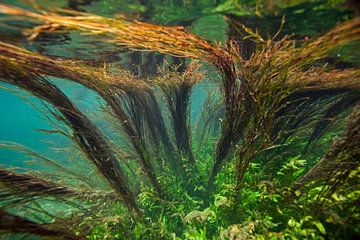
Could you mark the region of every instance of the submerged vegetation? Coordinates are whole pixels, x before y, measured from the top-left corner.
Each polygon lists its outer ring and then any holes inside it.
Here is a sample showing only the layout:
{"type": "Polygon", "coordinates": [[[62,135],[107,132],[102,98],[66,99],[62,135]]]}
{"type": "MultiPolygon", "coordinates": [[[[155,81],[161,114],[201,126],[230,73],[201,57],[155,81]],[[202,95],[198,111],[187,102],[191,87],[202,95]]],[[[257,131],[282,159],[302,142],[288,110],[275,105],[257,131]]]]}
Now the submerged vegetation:
{"type": "MultiPolygon", "coordinates": [[[[280,17],[280,29],[266,39],[255,29],[246,26],[231,16],[225,16],[236,35],[225,44],[213,43],[181,27],[162,26],[131,19],[123,15],[109,18],[69,9],[42,9],[34,0],[27,9],[0,3],[1,23],[9,28],[16,26],[15,21],[27,22],[27,29],[20,28],[30,42],[48,34],[57,36],[80,32],[95,46],[100,41],[114,49],[157,52],[167,56],[157,67],[156,74],[145,76],[110,62],[61,57],[32,50],[26,43],[10,42],[8,37],[0,37],[0,80],[8,86],[14,86],[34,96],[44,104],[38,107],[55,128],[43,132],[60,135],[71,140],[75,148],[64,153],[72,165],[66,165],[19,144],[0,141],[1,148],[22,153],[41,163],[43,169],[19,168],[8,163],[0,165],[0,233],[5,237],[31,237],[63,239],[352,239],[360,235],[360,160],[360,69],[355,66],[338,67],[329,60],[339,47],[360,42],[360,18],[354,18],[339,22],[328,32],[312,38],[283,34],[285,19],[280,17]],[[103,127],[84,111],[57,85],[57,81],[75,82],[94,92],[100,99],[102,120],[111,126],[103,127]],[[206,99],[194,122],[191,110],[192,97],[195,87],[205,83],[209,85],[206,99]],[[251,49],[246,48],[245,41],[250,41],[251,49]]],[[[264,6],[266,1],[258,1],[247,8],[239,5],[238,1],[224,1],[212,11],[218,12],[227,5],[232,12],[238,9],[253,9],[260,15],[293,5],[287,2],[264,6]]]]}

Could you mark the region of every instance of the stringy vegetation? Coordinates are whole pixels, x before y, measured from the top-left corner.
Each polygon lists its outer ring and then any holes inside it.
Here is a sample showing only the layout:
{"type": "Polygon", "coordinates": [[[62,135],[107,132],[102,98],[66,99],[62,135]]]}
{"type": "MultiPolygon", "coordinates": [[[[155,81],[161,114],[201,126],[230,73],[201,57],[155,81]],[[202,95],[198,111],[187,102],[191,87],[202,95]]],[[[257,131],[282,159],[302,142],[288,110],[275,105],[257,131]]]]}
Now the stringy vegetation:
{"type": "Polygon", "coordinates": [[[68,168],[19,144],[3,142],[0,147],[23,153],[58,171],[28,171],[5,165],[0,170],[0,228],[2,234],[15,233],[65,239],[351,239],[360,234],[359,189],[360,127],[360,70],[356,68],[337,69],[323,60],[338,47],[360,39],[360,19],[356,18],[339,24],[325,34],[315,39],[296,40],[291,36],[280,37],[281,29],[270,39],[265,39],[257,32],[237,22],[231,22],[235,29],[245,34],[257,46],[251,56],[246,58],[240,43],[234,39],[225,45],[213,44],[181,27],[163,27],[125,18],[112,19],[70,10],[40,11],[35,12],[0,3],[0,13],[6,14],[7,18],[21,19],[38,25],[26,33],[30,42],[45,32],[77,32],[113,45],[114,49],[121,48],[159,52],[171,56],[187,58],[184,63],[176,66],[166,63],[159,67],[157,76],[141,78],[128,71],[104,64],[94,66],[85,61],[53,57],[30,51],[15,44],[0,41],[0,80],[23,89],[43,101],[45,113],[56,129],[47,132],[63,135],[72,140],[79,154],[72,161],[85,161],[93,171],[83,175],[82,164],[68,168]],[[103,117],[111,120],[112,127],[122,138],[121,144],[112,139],[70,100],[53,81],[52,77],[76,82],[94,91],[101,97],[104,111],[103,117]],[[222,80],[210,90],[195,125],[190,120],[191,95],[195,85],[209,78],[200,63],[213,65],[222,80]],[[337,132],[340,137],[331,139],[337,132]]]}

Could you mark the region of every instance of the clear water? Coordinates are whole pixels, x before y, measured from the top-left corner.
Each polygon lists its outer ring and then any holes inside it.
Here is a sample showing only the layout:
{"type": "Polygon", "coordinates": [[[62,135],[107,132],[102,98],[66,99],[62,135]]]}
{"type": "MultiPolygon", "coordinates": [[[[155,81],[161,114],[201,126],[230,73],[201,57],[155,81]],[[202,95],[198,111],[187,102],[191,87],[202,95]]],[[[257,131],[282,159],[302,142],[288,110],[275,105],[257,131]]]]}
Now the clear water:
{"type": "MultiPolygon", "coordinates": [[[[289,34],[298,39],[318,37],[330,30],[339,22],[343,22],[354,17],[354,5],[349,6],[343,1],[279,1],[284,3],[276,6],[277,1],[268,1],[208,0],[153,0],[149,1],[111,0],[55,0],[24,1],[2,0],[0,2],[31,9],[29,3],[36,1],[41,8],[67,8],[111,18],[117,17],[122,14],[130,18],[161,25],[177,25],[184,26],[191,32],[213,42],[225,43],[230,39],[240,39],[239,35],[224,17],[240,22],[251,28],[256,29],[265,37],[274,35],[280,26],[281,16],[286,16],[286,22],[279,37],[289,34]],[[262,14],[256,14],[257,1],[263,9],[262,14]]],[[[57,125],[62,125],[47,112],[46,104],[22,89],[6,83],[0,83],[0,145],[0,163],[2,168],[17,168],[18,173],[38,170],[44,174],[53,174],[54,169],[39,163],[30,163],[34,158],[21,151],[8,149],[11,144],[17,143],[56,161],[66,168],[76,168],[81,174],[90,176],[96,169],[88,163],[85,156],[76,153],[76,145],[63,135],[51,134],[41,130],[53,130],[54,126],[49,119],[57,125]]],[[[27,49],[47,56],[69,58],[86,61],[90,64],[101,66],[104,62],[130,70],[141,78],[151,77],[157,74],[157,66],[163,64],[166,58],[168,62],[185,64],[191,61],[167,56],[154,52],[133,51],[119,48],[109,43],[102,42],[100,38],[94,41],[77,32],[61,33],[44,33],[32,42],[28,42],[19,30],[32,25],[25,21],[8,21],[4,24],[0,21],[0,40],[22,46],[27,49]]],[[[125,149],[129,148],[129,144],[118,132],[104,102],[97,93],[77,83],[63,79],[49,78],[88,118],[96,124],[115,145],[125,149]]],[[[220,77],[214,68],[206,63],[202,68],[206,71],[205,80],[194,87],[190,99],[190,126],[194,130],[208,92],[216,91],[220,77]]],[[[327,61],[339,69],[360,67],[359,41],[337,48],[329,54],[327,61]]],[[[309,157],[309,162],[314,163],[319,160],[329,145],[332,137],[341,135],[345,123],[340,121],[328,134],[316,151],[300,157],[309,157]]],[[[212,157],[214,150],[207,146],[202,148],[197,145],[196,133],[193,131],[193,149],[201,149],[195,154],[200,162],[212,157]]],[[[203,225],[195,231],[188,231],[187,236],[176,231],[176,237],[184,239],[207,239],[212,236],[203,232],[203,225]]],[[[71,216],[71,211],[65,206],[45,202],[43,206],[48,207],[53,212],[71,216]]],[[[249,57],[253,47],[249,40],[244,40],[245,57],[249,57]]],[[[151,239],[157,239],[159,235],[147,235],[145,228],[138,228],[144,233],[137,235],[151,239]]],[[[107,239],[126,239],[119,229],[118,235],[107,235],[107,239]]],[[[97,187],[110,190],[104,180],[99,177],[97,187]]],[[[88,239],[103,239],[104,235],[100,227],[98,238],[95,232],[88,239]]],[[[26,215],[26,208],[15,208],[11,210],[21,215],[26,215]]],[[[217,230],[208,230],[218,232],[227,228],[219,219],[217,230]]],[[[310,234],[308,239],[326,238],[321,229],[319,234],[315,237],[310,234]]],[[[149,216],[159,214],[158,209],[148,212],[145,206],[144,212],[149,216]]],[[[360,233],[358,221],[352,225],[355,233],[360,233]]],[[[16,235],[4,234],[4,239],[16,239],[16,235]]],[[[250,212],[261,212],[261,210],[248,206],[250,212]]],[[[323,223],[331,233],[332,224],[323,223]]],[[[203,210],[202,205],[195,205],[194,210],[203,210]]],[[[305,239],[303,234],[289,239],[305,239]]],[[[220,181],[227,181],[226,174],[220,176],[220,181]]],[[[135,182],[130,184],[139,191],[140,187],[135,182]]],[[[278,227],[269,227],[269,231],[276,232],[278,227]]],[[[320,230],[318,222],[314,220],[315,229],[320,230]]],[[[277,216],[276,221],[290,221],[277,216]]],[[[292,153],[287,157],[293,157],[303,153],[292,153]]],[[[165,109],[165,105],[159,97],[160,106],[165,109]]],[[[153,222],[152,229],[162,224],[153,222]]],[[[24,239],[36,239],[33,235],[24,239]]],[[[168,124],[169,115],[164,117],[168,124]]],[[[219,239],[215,233],[212,239],[219,239]]],[[[263,215],[261,221],[267,221],[263,215]]],[[[233,239],[251,239],[238,237],[233,239]]],[[[349,116],[350,109],[344,116],[349,116]]],[[[300,213],[306,216],[311,213],[300,213]]],[[[169,225],[173,223],[167,218],[169,225]]],[[[96,228],[96,223],[90,223],[96,228]]],[[[311,164],[305,168],[310,169],[311,164]]],[[[232,214],[225,212],[221,214],[232,214]]]]}

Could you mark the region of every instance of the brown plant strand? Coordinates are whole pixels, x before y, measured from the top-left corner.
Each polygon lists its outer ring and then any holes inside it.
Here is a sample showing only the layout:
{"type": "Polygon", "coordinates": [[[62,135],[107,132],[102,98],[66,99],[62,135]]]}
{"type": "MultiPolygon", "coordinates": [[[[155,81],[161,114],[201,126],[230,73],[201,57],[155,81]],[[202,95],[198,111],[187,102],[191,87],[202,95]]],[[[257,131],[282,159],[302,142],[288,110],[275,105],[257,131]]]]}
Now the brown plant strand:
{"type": "Polygon", "coordinates": [[[146,108],[141,102],[144,93],[134,90],[129,90],[121,92],[116,90],[114,91],[110,89],[109,91],[105,91],[100,94],[104,99],[111,107],[115,115],[120,121],[123,129],[139,158],[138,160],[143,174],[148,178],[151,184],[156,190],[160,197],[165,197],[165,193],[160,183],[157,179],[154,168],[150,160],[150,155],[147,149],[146,144],[144,137],[143,126],[143,112],[147,113],[149,109],[146,108]],[[141,111],[136,107],[139,107],[143,110],[141,111]],[[126,106],[124,110],[123,104],[126,106]]]}
{"type": "Polygon", "coordinates": [[[355,108],[347,126],[343,134],[328,150],[321,160],[311,169],[304,175],[299,178],[293,185],[292,190],[295,191],[304,187],[308,184],[313,182],[317,183],[322,182],[330,186],[329,192],[331,193],[344,182],[352,171],[359,167],[360,151],[360,105],[358,104],[355,108]]]}
{"type": "Polygon", "coordinates": [[[0,61],[0,80],[13,84],[26,90],[43,100],[49,103],[62,114],[61,120],[73,130],[73,140],[79,145],[86,155],[94,164],[113,188],[120,196],[125,204],[130,210],[134,210],[139,215],[140,211],[135,201],[133,194],[130,190],[118,161],[115,157],[98,128],[93,125],[87,117],[80,112],[77,108],[56,86],[42,78],[32,73],[30,69],[26,69],[27,66],[22,66],[14,65],[10,62],[0,61]]]}
{"type": "Polygon", "coordinates": [[[45,196],[74,197],[80,199],[87,200],[100,198],[103,199],[110,199],[115,200],[119,197],[116,194],[98,191],[87,191],[79,190],[52,182],[52,181],[33,176],[29,174],[13,172],[6,169],[0,169],[0,183],[2,184],[1,189],[5,187],[4,193],[0,193],[2,200],[6,200],[5,196],[8,191],[15,195],[26,196],[45,196]]]}
{"type": "Polygon", "coordinates": [[[360,69],[343,69],[341,70],[337,69],[331,70],[327,70],[323,68],[313,68],[305,72],[304,72],[299,81],[302,86],[303,90],[322,89],[339,89],[360,90],[360,69]]]}
{"type": "Polygon", "coordinates": [[[0,230],[7,231],[13,233],[23,233],[35,235],[45,237],[49,237],[57,239],[70,240],[79,240],[84,238],[72,234],[67,227],[56,223],[45,224],[41,224],[31,221],[19,216],[17,216],[6,211],[2,208],[0,208],[0,230]]]}
{"type": "Polygon", "coordinates": [[[260,151],[252,148],[256,145],[266,148],[271,142],[269,136],[275,113],[284,107],[285,100],[293,93],[302,89],[313,87],[324,88],[335,88],[360,86],[358,75],[358,70],[344,70],[354,76],[350,83],[343,73],[333,71],[335,78],[330,78],[329,72],[321,71],[323,76],[309,78],[308,82],[303,80],[303,76],[311,75],[311,69],[305,68],[310,64],[323,57],[331,50],[338,46],[360,38],[360,17],[338,25],[331,31],[316,39],[305,42],[302,47],[296,47],[295,42],[287,36],[277,42],[269,40],[247,60],[243,59],[236,43],[231,43],[228,50],[234,58],[233,62],[238,64],[232,65],[225,62],[218,66],[222,74],[225,110],[225,117],[222,124],[222,134],[217,146],[215,163],[209,178],[210,187],[224,162],[232,152],[233,147],[242,140],[243,144],[238,165],[238,183],[239,185],[255,151],[260,151]],[[322,77],[326,83],[324,87],[318,82],[322,77]]]}
{"type": "Polygon", "coordinates": [[[111,39],[110,41],[122,47],[133,49],[155,51],[169,55],[179,57],[187,57],[205,60],[210,62],[214,62],[214,58],[218,57],[222,58],[227,55],[220,47],[212,45],[205,40],[187,32],[184,28],[179,26],[173,27],[160,26],[134,20],[129,20],[124,17],[119,19],[112,19],[90,14],[86,14],[81,12],[71,11],[65,12],[73,16],[63,16],[52,12],[50,13],[45,12],[37,13],[29,11],[9,5],[4,4],[0,4],[0,13],[14,15],[22,16],[34,21],[41,22],[45,24],[33,29],[33,34],[29,37],[32,39],[42,32],[49,31],[55,31],[60,28],[65,28],[71,30],[77,30],[96,35],[110,35],[111,39]]]}
{"type": "Polygon", "coordinates": [[[141,89],[149,88],[142,82],[135,78],[127,71],[120,71],[116,76],[109,74],[103,69],[87,66],[86,64],[76,61],[65,59],[53,59],[24,49],[11,44],[5,43],[0,41],[0,57],[7,61],[11,61],[15,65],[21,66],[23,65],[28,66],[32,65],[34,72],[40,75],[51,76],[67,79],[78,82],[96,91],[111,89],[113,87],[125,89],[132,89],[136,88],[141,89]]]}
{"type": "MultiPolygon", "coordinates": [[[[149,121],[154,118],[155,112],[160,112],[150,87],[127,71],[121,70],[116,76],[112,75],[101,69],[87,66],[76,61],[61,59],[52,59],[26,50],[7,43],[0,42],[0,61],[10,61],[12,65],[20,66],[31,66],[31,72],[41,75],[58,77],[73,80],[94,90],[102,97],[111,108],[128,137],[132,145],[139,157],[139,163],[144,174],[149,178],[150,182],[161,196],[165,195],[157,179],[153,168],[149,160],[149,154],[146,149],[144,136],[138,131],[143,127],[138,124],[139,118],[145,118],[145,121],[149,121]],[[124,105],[132,106],[134,104],[138,107],[142,107],[144,111],[139,111],[135,109],[127,109],[136,114],[132,115],[121,106],[124,105]],[[144,104],[149,105],[154,113],[149,113],[149,109],[144,104]],[[143,116],[143,112],[147,114],[147,117],[143,116]],[[135,120],[133,117],[139,117],[135,120]]],[[[148,126],[153,134],[152,138],[154,141],[157,137],[156,134],[159,134],[168,154],[172,152],[162,119],[158,118],[155,125],[149,123],[148,126]]]]}
{"type": "MultiPolygon", "coordinates": [[[[131,20],[124,18],[117,20],[72,11],[67,13],[68,17],[55,13],[37,13],[2,4],[1,13],[26,17],[30,20],[45,23],[34,29],[31,38],[35,37],[40,33],[46,31],[55,31],[60,28],[70,31],[79,30],[88,33],[107,36],[114,43],[120,46],[141,50],[157,51],[166,54],[181,57],[188,57],[203,60],[214,64],[219,70],[223,79],[223,87],[225,110],[225,117],[223,121],[221,138],[218,144],[214,167],[209,179],[209,184],[213,182],[223,163],[231,154],[234,147],[244,135],[244,131],[252,118],[256,116],[259,122],[255,124],[261,129],[258,131],[268,130],[270,126],[265,125],[266,130],[258,124],[264,121],[269,124],[272,120],[270,112],[274,112],[281,107],[279,100],[289,95],[287,87],[300,89],[307,86],[301,83],[301,76],[306,72],[305,67],[317,60],[322,58],[331,50],[340,45],[359,39],[360,35],[360,17],[337,25],[330,31],[317,39],[304,41],[301,47],[297,47],[293,41],[286,37],[274,43],[274,39],[260,41],[261,48],[254,53],[249,60],[244,60],[240,55],[240,51],[235,44],[231,44],[227,49],[223,49],[206,41],[186,32],[182,27],[164,27],[131,20]],[[279,92],[273,96],[274,104],[265,99],[270,87],[275,88],[270,91],[279,92]],[[258,116],[252,112],[265,110],[267,106],[271,107],[264,116],[258,116]],[[254,98],[255,91],[262,100],[254,98]],[[263,98],[266,103],[262,105],[263,98]]],[[[262,137],[267,141],[268,133],[263,132],[262,137]]],[[[344,79],[335,83],[347,84],[344,79]]]]}
{"type": "Polygon", "coordinates": [[[199,73],[199,66],[196,62],[192,62],[182,73],[178,72],[177,68],[170,70],[163,69],[159,71],[163,74],[155,80],[155,84],[159,86],[162,90],[169,110],[171,115],[172,127],[174,130],[176,145],[181,156],[185,157],[190,165],[194,166],[195,162],[191,147],[191,140],[188,120],[189,100],[192,89],[192,87],[203,79],[203,74],[199,73]]]}
{"type": "Polygon", "coordinates": [[[221,123],[224,113],[224,108],[221,97],[218,93],[218,91],[209,91],[207,96],[202,106],[197,118],[196,123],[195,129],[197,143],[199,148],[201,148],[207,138],[211,137],[212,138],[219,132],[221,123]]]}
{"type": "Polygon", "coordinates": [[[339,100],[335,101],[331,106],[327,108],[325,112],[322,116],[322,119],[318,121],[316,125],[314,127],[312,133],[309,138],[309,142],[308,147],[310,147],[310,144],[319,139],[325,134],[328,129],[337,119],[341,117],[341,113],[346,112],[353,107],[360,101],[360,96],[359,92],[356,88],[352,91],[348,91],[347,93],[340,95],[340,96],[339,100]]]}
{"type": "Polygon", "coordinates": [[[4,184],[10,188],[14,188],[21,193],[25,193],[32,192],[47,195],[75,195],[76,191],[68,187],[64,187],[46,180],[41,179],[37,177],[34,177],[28,174],[12,172],[8,170],[4,169],[0,169],[0,183],[4,184]]]}

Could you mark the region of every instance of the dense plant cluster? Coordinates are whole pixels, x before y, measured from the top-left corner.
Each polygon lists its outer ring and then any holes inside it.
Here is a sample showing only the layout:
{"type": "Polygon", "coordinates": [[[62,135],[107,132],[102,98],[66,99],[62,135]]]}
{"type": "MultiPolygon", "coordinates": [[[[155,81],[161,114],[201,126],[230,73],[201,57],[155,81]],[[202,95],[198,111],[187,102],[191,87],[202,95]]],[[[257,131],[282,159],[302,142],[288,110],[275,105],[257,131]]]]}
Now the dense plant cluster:
{"type": "MultiPolygon", "coordinates": [[[[26,154],[43,166],[43,171],[26,171],[6,165],[0,167],[0,230],[4,237],[34,236],[58,239],[345,239],[351,239],[360,234],[359,189],[360,125],[360,70],[355,67],[338,68],[325,60],[339,47],[358,41],[360,37],[360,18],[354,18],[340,23],[321,36],[310,39],[298,39],[294,36],[281,34],[285,19],[280,20],[280,30],[266,40],[259,32],[232,19],[228,19],[231,26],[244,37],[231,39],[227,44],[212,43],[190,32],[184,27],[161,26],[131,19],[122,16],[114,19],[68,9],[40,10],[37,4],[30,10],[0,3],[0,12],[7,17],[1,22],[24,20],[33,28],[26,31],[28,41],[34,41],[43,34],[61,34],[76,32],[90,36],[89,41],[110,44],[113,49],[123,48],[156,52],[182,59],[180,64],[164,61],[153,76],[142,77],[111,63],[52,56],[30,50],[9,41],[0,41],[0,80],[36,96],[43,104],[40,108],[54,127],[45,133],[62,135],[73,142],[74,148],[67,151],[69,166],[16,143],[1,142],[0,147],[26,154]],[[116,136],[110,134],[77,106],[56,83],[55,78],[78,83],[96,93],[102,105],[101,117],[116,136]],[[190,118],[191,96],[196,85],[207,81],[212,84],[195,123],[190,118]],[[242,43],[249,39],[254,47],[250,56],[242,43]],[[217,72],[215,77],[206,71],[217,72]]],[[[234,3],[238,7],[238,1],[226,1],[222,4],[234,3]]],[[[262,1],[258,1],[257,8],[263,5],[262,1]]]]}

